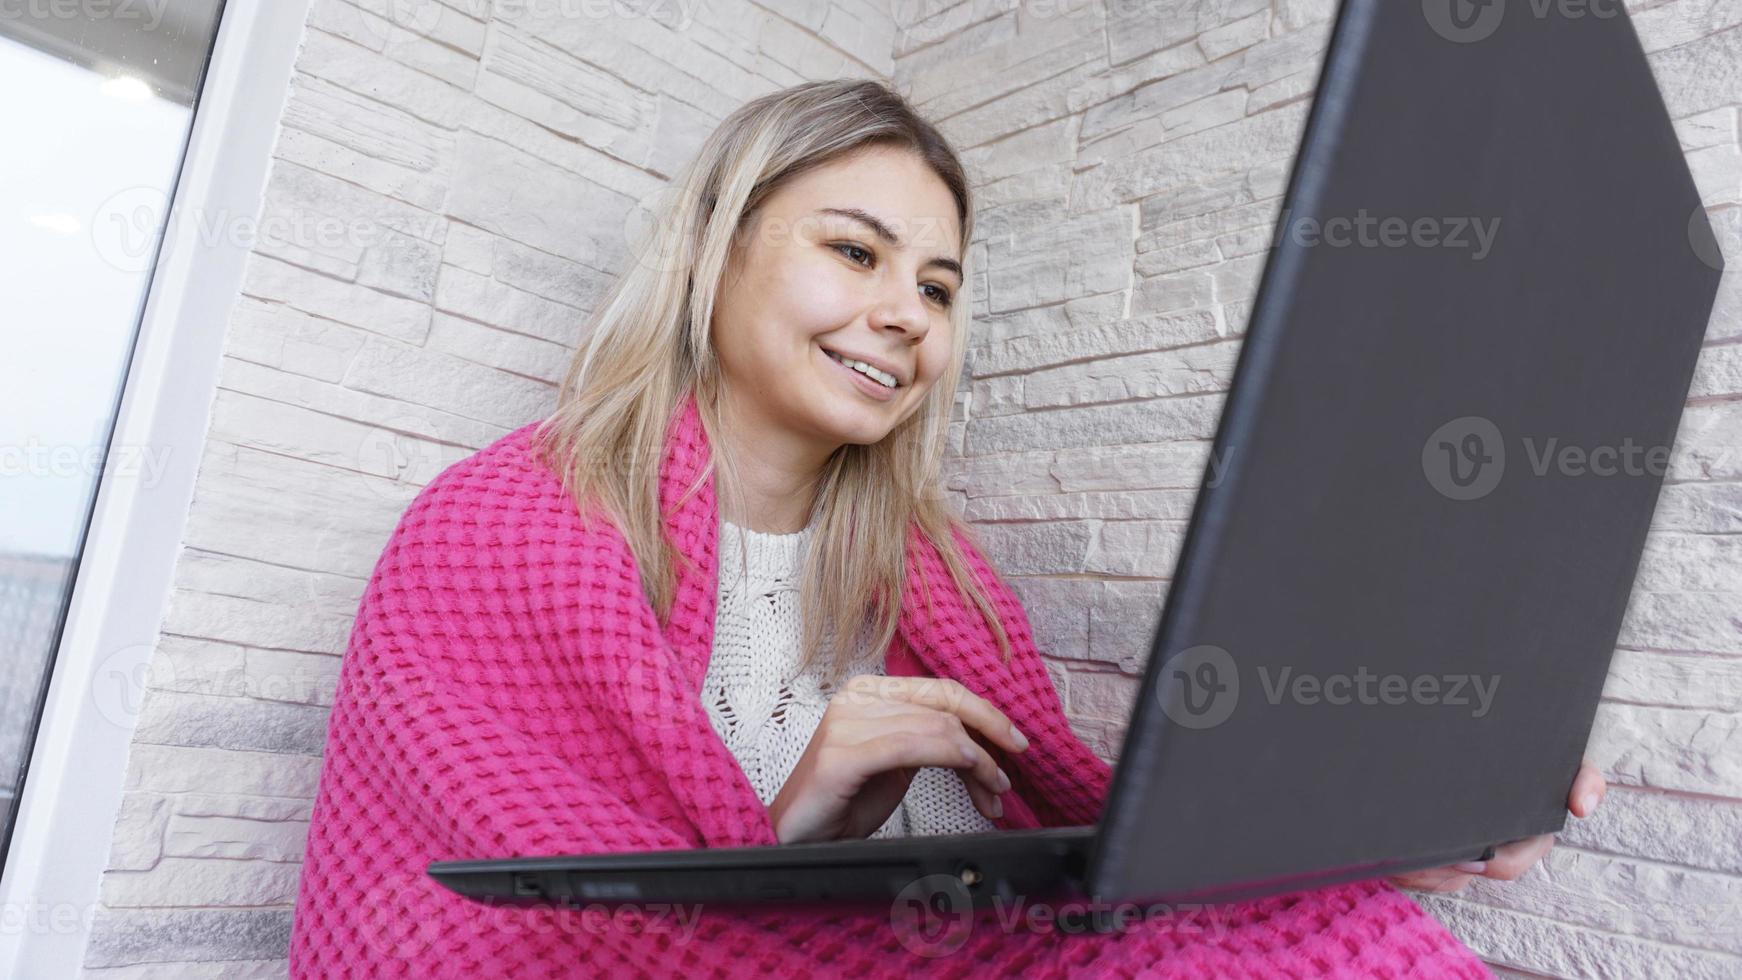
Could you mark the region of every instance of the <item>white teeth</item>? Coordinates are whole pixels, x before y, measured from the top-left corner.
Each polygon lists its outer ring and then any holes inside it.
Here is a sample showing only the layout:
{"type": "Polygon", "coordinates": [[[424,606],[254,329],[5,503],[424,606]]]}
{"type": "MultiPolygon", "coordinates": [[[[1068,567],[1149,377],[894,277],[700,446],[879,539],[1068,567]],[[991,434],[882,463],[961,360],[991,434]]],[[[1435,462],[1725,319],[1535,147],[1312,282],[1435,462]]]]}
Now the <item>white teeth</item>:
{"type": "Polygon", "coordinates": [[[863,362],[841,356],[830,351],[824,351],[832,358],[868,376],[887,387],[893,388],[897,386],[897,380],[891,375],[863,362]]]}

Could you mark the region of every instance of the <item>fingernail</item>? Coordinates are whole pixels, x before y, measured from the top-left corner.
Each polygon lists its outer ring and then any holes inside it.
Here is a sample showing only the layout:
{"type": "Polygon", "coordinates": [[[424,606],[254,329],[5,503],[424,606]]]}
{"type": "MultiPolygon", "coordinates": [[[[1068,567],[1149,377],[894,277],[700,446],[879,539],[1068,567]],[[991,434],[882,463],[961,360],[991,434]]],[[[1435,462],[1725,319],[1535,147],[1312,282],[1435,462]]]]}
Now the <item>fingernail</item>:
{"type": "Polygon", "coordinates": [[[993,817],[1003,817],[1003,808],[1001,798],[995,797],[992,804],[993,817]]]}
{"type": "Polygon", "coordinates": [[[1598,798],[1596,792],[1587,792],[1581,799],[1581,807],[1588,815],[1598,803],[1598,798]]]}
{"type": "Polygon", "coordinates": [[[1016,744],[1018,751],[1024,750],[1029,746],[1029,741],[1023,733],[1013,725],[1010,728],[1013,740],[1016,744]]]}
{"type": "Polygon", "coordinates": [[[1004,770],[1000,769],[998,771],[999,792],[1003,792],[1008,791],[1011,787],[1011,782],[1004,770]]]}
{"type": "Polygon", "coordinates": [[[1484,871],[1486,867],[1486,861],[1472,861],[1470,862],[1464,862],[1454,865],[1456,869],[1464,872],[1478,874],[1484,871]]]}

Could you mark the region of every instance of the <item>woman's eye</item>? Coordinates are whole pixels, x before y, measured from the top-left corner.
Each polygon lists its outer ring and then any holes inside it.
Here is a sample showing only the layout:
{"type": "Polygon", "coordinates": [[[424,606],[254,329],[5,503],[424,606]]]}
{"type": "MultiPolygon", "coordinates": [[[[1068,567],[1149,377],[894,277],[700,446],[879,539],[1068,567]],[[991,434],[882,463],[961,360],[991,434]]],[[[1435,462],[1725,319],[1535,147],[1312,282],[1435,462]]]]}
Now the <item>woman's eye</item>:
{"type": "MultiPolygon", "coordinates": [[[[859,253],[869,258],[872,254],[867,249],[852,243],[844,242],[842,243],[831,243],[830,247],[845,255],[852,261],[862,264],[868,264],[853,256],[859,253]]],[[[932,290],[931,296],[935,301],[947,309],[953,301],[952,293],[946,288],[929,284],[925,288],[932,290]]]]}
{"type": "MultiPolygon", "coordinates": [[[[870,253],[862,247],[851,243],[838,243],[832,246],[843,254],[847,254],[850,251],[856,253],[861,253],[869,257],[870,253]]],[[[860,262],[860,264],[866,264],[852,257],[852,255],[847,255],[851,261],[860,262]]]]}

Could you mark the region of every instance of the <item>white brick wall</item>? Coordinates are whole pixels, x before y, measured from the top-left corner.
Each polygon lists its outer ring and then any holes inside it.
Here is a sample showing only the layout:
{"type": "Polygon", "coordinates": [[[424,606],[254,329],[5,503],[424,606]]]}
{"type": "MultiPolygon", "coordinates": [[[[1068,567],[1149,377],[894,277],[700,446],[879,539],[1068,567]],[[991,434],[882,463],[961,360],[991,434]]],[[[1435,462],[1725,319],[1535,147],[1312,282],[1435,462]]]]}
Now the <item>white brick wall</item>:
{"type": "MultiPolygon", "coordinates": [[[[384,0],[317,0],[287,102],[265,211],[280,233],[257,243],[234,315],[170,614],[152,666],[86,967],[95,977],[282,977],[292,901],[337,666],[362,587],[397,516],[435,471],[548,410],[579,327],[622,260],[628,214],[663,184],[724,114],[750,97],[805,79],[864,74],[893,79],[963,149],[981,192],[972,369],[959,394],[950,486],[1019,588],[1080,732],[1108,755],[1116,746],[1239,340],[1329,24],[1327,0],[1085,0],[1017,5],[1009,0],[695,0],[647,5],[645,16],[588,16],[607,5],[506,5],[527,15],[486,16],[483,0],[448,0],[395,23],[384,0]]],[[[1590,755],[1616,785],[1596,819],[1578,823],[1530,876],[1423,903],[1493,963],[1529,976],[1742,975],[1742,618],[1742,491],[1742,296],[1727,277],[1681,436],[1687,451],[1666,489],[1590,755]]],[[[1699,183],[1729,244],[1742,237],[1737,105],[1742,99],[1742,0],[1674,0],[1633,4],[1699,183]]]]}

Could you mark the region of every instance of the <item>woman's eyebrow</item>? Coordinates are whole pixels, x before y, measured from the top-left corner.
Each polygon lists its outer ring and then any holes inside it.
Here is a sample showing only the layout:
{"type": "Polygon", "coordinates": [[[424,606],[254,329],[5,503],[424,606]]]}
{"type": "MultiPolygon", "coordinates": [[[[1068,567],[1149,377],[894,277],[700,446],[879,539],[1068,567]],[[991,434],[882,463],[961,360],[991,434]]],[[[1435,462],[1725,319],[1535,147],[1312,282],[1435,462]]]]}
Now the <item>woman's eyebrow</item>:
{"type": "MultiPolygon", "coordinates": [[[[896,248],[903,248],[904,244],[900,236],[883,221],[873,214],[858,208],[845,208],[826,207],[817,209],[818,214],[832,214],[850,218],[867,226],[885,243],[896,248]]],[[[927,261],[926,265],[936,265],[955,273],[958,279],[964,278],[960,262],[943,256],[934,256],[927,261]]]]}

